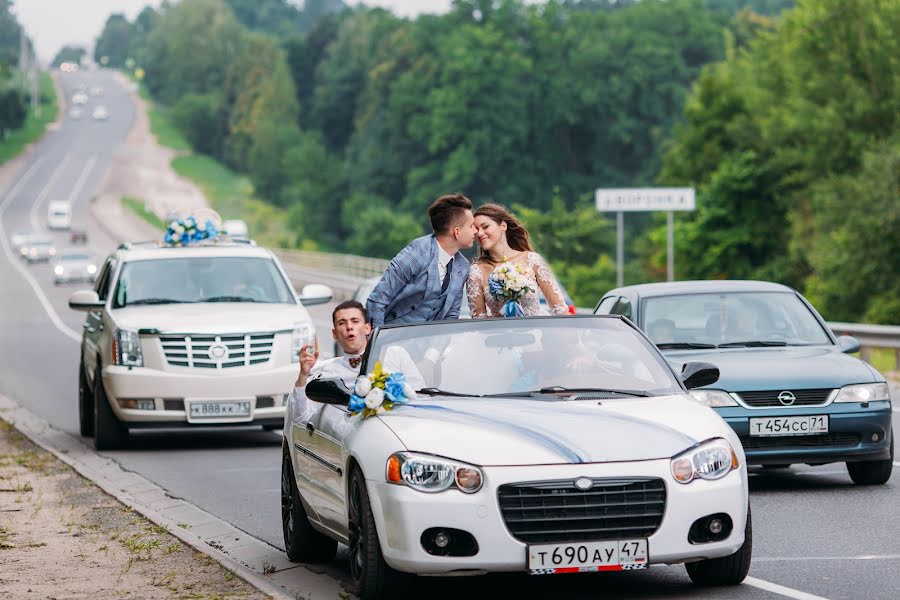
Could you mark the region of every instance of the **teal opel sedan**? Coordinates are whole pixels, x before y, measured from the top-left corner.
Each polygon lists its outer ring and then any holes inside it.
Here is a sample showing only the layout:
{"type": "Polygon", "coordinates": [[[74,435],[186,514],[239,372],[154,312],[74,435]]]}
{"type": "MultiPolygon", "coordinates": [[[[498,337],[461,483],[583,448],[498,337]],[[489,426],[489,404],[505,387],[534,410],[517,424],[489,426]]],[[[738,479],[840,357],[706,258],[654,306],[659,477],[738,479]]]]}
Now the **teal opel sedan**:
{"type": "Polygon", "coordinates": [[[709,362],[719,368],[720,376],[716,384],[691,391],[697,400],[714,408],[739,436],[749,463],[774,468],[801,463],[816,465],[845,461],[850,478],[858,485],[884,484],[891,476],[894,452],[890,390],[883,376],[870,365],[850,355],[859,350],[859,342],[850,336],[835,337],[821,316],[800,293],[784,285],[755,281],[687,281],[626,286],[608,291],[597,304],[594,314],[620,314],[632,320],[658,346],[677,373],[686,362],[709,362]]]}

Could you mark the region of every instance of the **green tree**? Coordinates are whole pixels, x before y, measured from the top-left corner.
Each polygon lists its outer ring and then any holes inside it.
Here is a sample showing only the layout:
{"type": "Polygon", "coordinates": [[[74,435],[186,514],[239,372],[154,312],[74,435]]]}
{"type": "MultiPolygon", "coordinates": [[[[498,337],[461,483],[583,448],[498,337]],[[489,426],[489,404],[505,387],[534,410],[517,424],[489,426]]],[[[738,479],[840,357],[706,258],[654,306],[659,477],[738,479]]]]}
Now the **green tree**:
{"type": "Polygon", "coordinates": [[[206,94],[187,94],[178,100],[173,106],[171,112],[172,120],[194,149],[198,152],[214,156],[220,152],[225,131],[222,93],[211,92],[206,94]]]}
{"type": "Polygon", "coordinates": [[[14,89],[8,88],[0,92],[0,136],[5,138],[10,131],[21,128],[25,121],[27,115],[27,111],[23,97],[14,89]]]}
{"type": "Polygon", "coordinates": [[[131,44],[133,33],[132,26],[122,14],[111,14],[107,20],[105,26],[96,42],[94,53],[94,61],[111,68],[121,68],[125,66],[126,59],[130,56],[131,44]]]}
{"type": "Polygon", "coordinates": [[[59,50],[51,62],[51,66],[55,68],[65,62],[72,62],[78,64],[80,64],[82,60],[87,54],[87,50],[83,47],[79,46],[67,45],[59,50]]]}

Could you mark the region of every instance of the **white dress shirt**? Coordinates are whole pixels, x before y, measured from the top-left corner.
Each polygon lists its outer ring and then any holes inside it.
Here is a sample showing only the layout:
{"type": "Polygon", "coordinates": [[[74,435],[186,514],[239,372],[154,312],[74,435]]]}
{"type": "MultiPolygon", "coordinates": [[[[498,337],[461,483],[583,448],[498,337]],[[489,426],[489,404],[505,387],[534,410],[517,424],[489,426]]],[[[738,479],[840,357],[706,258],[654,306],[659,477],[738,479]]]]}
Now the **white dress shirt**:
{"type": "Polygon", "coordinates": [[[446,252],[440,244],[438,244],[439,253],[438,257],[439,275],[440,283],[442,286],[446,275],[448,265],[454,258],[446,252]]]}

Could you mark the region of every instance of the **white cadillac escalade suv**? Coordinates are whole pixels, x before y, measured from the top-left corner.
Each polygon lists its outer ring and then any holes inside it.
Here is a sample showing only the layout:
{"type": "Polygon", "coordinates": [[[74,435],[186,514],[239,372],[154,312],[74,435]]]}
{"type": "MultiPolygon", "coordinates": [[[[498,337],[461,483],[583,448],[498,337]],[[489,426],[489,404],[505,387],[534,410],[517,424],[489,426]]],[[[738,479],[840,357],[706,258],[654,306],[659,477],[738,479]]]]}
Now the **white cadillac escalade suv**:
{"type": "Polygon", "coordinates": [[[69,300],[70,308],[87,313],[82,340],[79,373],[79,415],[81,435],[94,437],[96,449],[113,449],[127,444],[129,429],[151,427],[228,426],[254,424],[272,430],[283,428],[285,394],[289,393],[297,376],[300,346],[314,341],[315,331],[305,306],[331,301],[332,291],[324,285],[307,285],[298,297],[275,255],[251,242],[211,241],[186,246],[171,246],[154,243],[123,244],[104,261],[93,290],[76,291],[69,300]]]}

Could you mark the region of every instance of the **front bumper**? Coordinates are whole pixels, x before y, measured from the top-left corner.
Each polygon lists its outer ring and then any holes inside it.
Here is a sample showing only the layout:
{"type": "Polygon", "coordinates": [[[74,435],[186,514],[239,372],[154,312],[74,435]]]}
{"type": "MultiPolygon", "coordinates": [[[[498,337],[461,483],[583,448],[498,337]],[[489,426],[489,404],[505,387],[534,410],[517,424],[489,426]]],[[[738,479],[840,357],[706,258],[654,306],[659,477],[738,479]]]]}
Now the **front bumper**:
{"type": "Polygon", "coordinates": [[[892,409],[890,400],[871,402],[866,406],[860,403],[841,403],[818,407],[749,409],[741,407],[724,407],[715,409],[740,437],[748,464],[789,464],[796,463],[823,464],[833,462],[851,462],[890,459],[892,409]],[[829,438],[818,435],[761,438],[750,435],[749,419],[761,417],[795,417],[826,414],[829,418],[829,438]],[[877,441],[873,441],[873,436],[877,436],[877,441]]]}
{"type": "Polygon", "coordinates": [[[225,374],[205,375],[190,373],[174,373],[146,367],[104,366],[102,373],[103,384],[112,408],[118,419],[130,427],[162,427],[255,424],[274,426],[283,424],[285,412],[284,399],[286,392],[292,390],[298,367],[291,365],[275,369],[265,368],[234,369],[225,374]],[[241,400],[250,402],[249,416],[194,419],[189,417],[188,407],[192,401],[216,401],[221,400],[241,400]],[[155,410],[143,410],[120,407],[120,400],[153,400],[155,410]],[[272,399],[271,407],[259,407],[263,399],[272,399]]]}
{"type": "Polygon", "coordinates": [[[498,504],[498,487],[508,483],[586,477],[660,477],[667,485],[666,511],[658,530],[648,538],[649,564],[670,564],[726,556],[734,553],[743,545],[748,503],[746,467],[742,466],[718,481],[698,480],[684,486],[671,479],[669,459],[649,461],[622,463],[484,468],[485,479],[483,488],[475,494],[465,494],[455,489],[435,494],[425,494],[404,486],[386,483],[381,473],[367,483],[382,552],[387,563],[397,570],[420,574],[453,574],[512,571],[527,571],[527,545],[514,538],[506,527],[498,504]],[[447,557],[428,554],[420,543],[424,530],[435,527],[460,529],[471,534],[478,544],[478,554],[468,557],[447,557]],[[693,545],[688,542],[688,531],[696,519],[723,511],[733,519],[733,533],[721,542],[693,545]]]}

